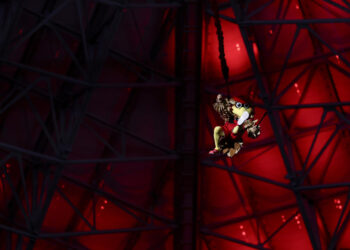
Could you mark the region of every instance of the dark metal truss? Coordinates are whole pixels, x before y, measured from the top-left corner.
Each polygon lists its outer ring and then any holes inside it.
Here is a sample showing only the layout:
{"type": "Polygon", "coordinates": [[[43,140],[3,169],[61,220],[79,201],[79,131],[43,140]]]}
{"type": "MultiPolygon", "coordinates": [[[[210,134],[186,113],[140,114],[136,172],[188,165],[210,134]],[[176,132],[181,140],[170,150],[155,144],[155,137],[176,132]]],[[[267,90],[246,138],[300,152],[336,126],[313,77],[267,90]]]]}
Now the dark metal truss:
{"type": "MultiPolygon", "coordinates": [[[[316,219],[316,200],[305,198],[301,191],[308,190],[317,190],[342,187],[348,190],[341,193],[348,195],[345,204],[335,230],[328,240],[328,249],[335,249],[338,241],[349,221],[350,213],[345,213],[349,200],[350,182],[313,185],[308,185],[306,181],[310,172],[316,164],[324,151],[341,131],[350,127],[349,115],[343,112],[343,106],[349,106],[350,102],[341,102],[333,81],[329,68],[331,66],[349,78],[349,69],[342,68],[328,60],[329,57],[336,56],[349,68],[350,62],[342,55],[348,50],[338,51],[321,38],[312,26],[321,23],[350,23],[350,18],[314,19],[304,15],[304,19],[292,20],[279,17],[271,20],[251,20],[253,16],[262,11],[275,1],[269,1],[247,14],[246,9],[250,1],[231,0],[221,6],[221,10],[232,8],[235,15],[235,19],[221,14],[220,18],[238,24],[251,63],[254,74],[240,79],[235,79],[226,84],[222,84],[221,88],[236,83],[247,81],[255,78],[263,103],[254,104],[266,111],[274,132],[273,145],[277,144],[281,153],[287,173],[288,183],[283,183],[240,170],[239,166],[217,164],[208,159],[201,162],[204,166],[217,168],[225,171],[287,189],[295,196],[297,203],[272,210],[261,214],[255,213],[233,219],[214,225],[203,225],[201,231],[205,235],[223,239],[257,249],[266,249],[270,241],[284,226],[288,224],[295,215],[299,213],[302,217],[307,230],[310,241],[314,249],[321,249],[321,242],[316,219]],[[255,25],[272,25],[278,29],[276,33],[279,34],[279,29],[286,24],[294,24],[297,28],[282,67],[274,72],[267,72],[259,68],[254,55],[252,42],[248,32],[249,27],[255,25]],[[278,110],[294,109],[294,115],[301,109],[307,108],[323,108],[323,114],[319,125],[312,129],[314,137],[306,158],[303,163],[303,173],[296,172],[291,149],[294,145],[293,135],[286,136],[285,132],[291,129],[283,126],[278,114],[278,110]],[[312,69],[318,65],[325,65],[328,69],[328,80],[337,98],[337,102],[329,103],[321,103],[286,105],[277,105],[279,99],[298,79],[309,71],[311,76],[308,82],[312,79],[312,69]],[[284,222],[262,243],[258,237],[258,244],[254,244],[214,232],[215,228],[250,219],[255,219],[258,226],[260,217],[266,214],[284,210],[296,207],[296,212],[284,222]],[[292,51],[301,29],[307,30],[312,40],[316,54],[312,58],[303,60],[299,62],[289,63],[292,51]],[[337,120],[333,126],[334,130],[313,161],[309,162],[316,140],[321,130],[327,126],[323,121],[328,113],[336,113],[337,120]],[[301,65],[306,65],[303,71],[292,80],[290,84],[277,95],[276,94],[282,78],[287,69],[301,65]],[[272,93],[267,90],[263,81],[263,77],[271,73],[280,73],[272,93]],[[326,46],[331,52],[326,54],[320,47],[326,46]],[[325,58],[318,62],[316,58],[325,58]]],[[[344,6],[332,1],[322,1],[336,7],[346,13],[350,12],[349,6],[344,6]]],[[[219,89],[207,88],[208,93],[220,93],[219,89]]],[[[214,12],[208,7],[205,12],[213,17],[214,12]]],[[[299,6],[303,12],[302,1],[299,1],[299,6]]],[[[285,12],[286,13],[289,5],[288,3],[285,12]]],[[[209,243],[205,242],[209,249],[209,243]]]]}
{"type": "MultiPolygon", "coordinates": [[[[141,232],[156,230],[173,232],[177,227],[173,220],[154,213],[151,208],[157,201],[150,196],[147,208],[135,205],[102,190],[98,185],[103,178],[109,164],[122,162],[171,161],[179,159],[177,152],[148,140],[122,126],[122,114],[116,124],[110,124],[96,115],[85,111],[94,90],[98,88],[132,88],[128,100],[132,100],[137,88],[173,88],[180,85],[173,77],[163,73],[118,51],[110,49],[114,35],[118,30],[125,9],[138,8],[160,8],[166,10],[170,8],[177,8],[184,5],[179,3],[154,3],[136,4],[126,1],[120,2],[104,0],[96,1],[93,14],[86,29],[83,25],[83,5],[87,1],[73,0],[53,1],[45,5],[40,12],[35,12],[23,6],[21,0],[0,5],[2,14],[9,13],[13,15],[3,15],[1,42],[1,66],[8,66],[17,69],[13,78],[1,72],[1,78],[9,87],[0,103],[0,113],[4,117],[15,104],[23,100],[27,102],[42,130],[33,150],[1,142],[0,149],[5,156],[1,163],[5,177],[13,195],[8,202],[9,215],[2,215],[1,235],[7,243],[8,249],[12,248],[11,234],[18,234],[16,248],[23,249],[24,237],[29,239],[26,249],[33,249],[38,238],[52,240],[64,246],[85,249],[80,244],[66,238],[91,235],[127,233],[131,236],[127,244],[130,249],[135,245],[141,232]],[[71,61],[68,71],[62,74],[53,73],[31,65],[33,52],[39,51],[38,43],[45,31],[50,30],[58,39],[71,61]],[[134,228],[96,229],[96,213],[94,210],[92,223],[84,217],[86,202],[93,201],[98,197],[104,197],[139,222],[134,228]],[[64,232],[47,232],[42,224],[55,192],[75,211],[75,216],[64,232]],[[67,160],[80,126],[85,126],[106,148],[100,158],[67,160]],[[119,62],[126,63],[138,76],[138,82],[124,83],[107,83],[97,82],[104,62],[110,56],[119,62]],[[121,133],[122,137],[130,137],[150,148],[156,150],[160,154],[151,156],[125,157],[125,151],[121,152],[116,151],[113,145],[121,133]],[[89,183],[84,183],[63,175],[63,170],[77,164],[96,164],[95,171],[89,183]],[[72,2],[75,6],[80,30],[75,30],[53,21],[53,18],[72,2]],[[31,29],[12,38],[11,28],[15,26],[21,13],[28,13],[37,18],[37,22],[31,29]],[[81,198],[79,205],[75,205],[58,185],[61,180],[71,183],[85,192],[81,198]],[[41,117],[31,98],[33,94],[44,98],[50,103],[50,112],[46,120],[41,117]],[[6,172],[5,165],[9,161],[19,166],[21,175],[20,182],[15,184],[6,172]],[[63,31],[81,41],[77,52],[73,52],[62,36],[63,31]],[[108,142],[83,120],[86,119],[109,132],[112,135],[108,142]],[[25,52],[19,62],[9,60],[11,53],[21,47],[25,43],[27,43],[25,52]],[[27,84],[21,76],[25,72],[38,74],[37,80],[27,84]],[[90,230],[86,231],[75,231],[78,219],[83,220],[90,230]],[[18,224],[14,218],[18,211],[23,215],[25,224],[18,224]],[[61,87],[55,95],[51,86],[57,82],[61,83],[61,87]],[[47,91],[36,86],[43,82],[47,83],[47,91]],[[42,188],[38,187],[39,175],[44,177],[42,188]],[[32,195],[28,195],[28,183],[32,183],[32,195]],[[154,226],[153,221],[161,222],[163,226],[154,226]],[[154,74],[163,80],[153,80],[154,74]],[[53,152],[47,153],[47,147],[51,147],[53,152]],[[63,131],[62,123],[68,121],[63,131]],[[75,94],[72,99],[71,95],[73,89],[75,94]],[[21,204],[23,198],[26,204],[21,204]]],[[[169,167],[165,173],[159,176],[161,183],[154,186],[152,193],[160,192],[168,175],[169,167]]],[[[159,51],[153,51],[151,58],[155,57],[159,51]]]]}
{"type": "MultiPolygon", "coordinates": [[[[257,245],[214,232],[214,228],[249,219],[257,220],[265,214],[292,208],[303,217],[313,249],[320,249],[320,239],[313,204],[301,195],[301,191],[342,187],[350,189],[350,182],[307,186],[304,181],[322,154],[342,129],[350,125],[350,117],[340,108],[350,105],[348,102],[321,103],[288,105],[277,105],[277,101],[288,89],[276,94],[283,75],[287,69],[319,60],[350,78],[349,70],[333,63],[327,59],[335,55],[349,68],[350,64],[343,55],[350,50],[337,51],[319,36],[311,25],[321,23],[350,23],[350,18],[314,19],[286,20],[284,16],[269,20],[250,19],[276,1],[271,0],[247,15],[246,8],[250,1],[232,0],[219,5],[220,11],[231,7],[237,17],[233,19],[220,13],[220,18],[238,24],[255,74],[239,79],[232,79],[215,89],[206,88],[207,93],[218,93],[222,87],[255,78],[263,101],[255,105],[266,110],[275,134],[266,144],[278,144],[289,178],[286,184],[240,170],[235,166],[214,164],[210,159],[203,159],[200,165],[220,169],[229,173],[237,192],[241,193],[235,183],[235,175],[247,177],[286,189],[294,193],[297,203],[268,211],[263,214],[254,213],[212,225],[203,225],[197,230],[196,206],[198,151],[198,137],[186,146],[182,137],[188,135],[188,126],[177,130],[179,142],[175,150],[164,147],[141,137],[121,125],[122,116],[116,124],[111,124],[85,110],[94,90],[101,88],[132,88],[133,92],[138,88],[173,88],[179,91],[176,107],[180,120],[184,111],[191,113],[197,120],[188,120],[185,125],[190,125],[191,132],[199,130],[198,109],[200,99],[198,86],[200,58],[200,1],[181,1],[161,3],[134,3],[126,1],[95,0],[95,11],[86,30],[83,25],[83,0],[52,1],[37,12],[23,6],[25,1],[15,0],[0,4],[1,17],[0,46],[0,66],[15,68],[14,77],[0,71],[0,79],[9,86],[0,101],[0,114],[5,118],[10,108],[20,101],[25,101],[40,125],[41,133],[32,150],[0,141],[0,150],[5,154],[0,165],[13,195],[7,204],[10,215],[0,215],[1,238],[6,240],[8,249],[12,248],[11,234],[18,234],[17,249],[21,249],[25,237],[30,239],[27,249],[33,249],[37,239],[50,239],[66,247],[85,249],[81,244],[64,239],[69,237],[130,232],[126,249],[133,249],[141,232],[153,230],[166,230],[170,232],[157,243],[162,244],[170,235],[175,234],[175,249],[189,249],[195,247],[197,236],[209,247],[205,234],[257,249],[266,249],[269,242],[294,216],[290,217],[265,240],[257,245]],[[144,207],[137,206],[99,188],[97,183],[104,178],[107,165],[113,162],[140,162],[169,160],[171,165],[176,161],[175,203],[178,207],[174,219],[165,218],[144,207]],[[110,47],[114,33],[118,31],[123,10],[135,8],[155,8],[170,10],[160,34],[164,37],[173,27],[177,29],[176,49],[177,67],[175,74],[170,75],[110,47]],[[297,28],[283,67],[275,71],[280,74],[274,90],[270,94],[262,80],[263,76],[272,73],[259,69],[253,51],[252,43],[248,35],[248,28],[255,25],[274,25],[278,28],[285,24],[294,24],[297,28]],[[104,153],[100,158],[70,160],[68,157],[80,126],[85,126],[85,118],[113,133],[131,137],[160,153],[154,156],[125,157],[113,147],[116,137],[105,140],[90,126],[91,131],[104,146],[104,153]],[[284,136],[285,129],[278,115],[279,110],[294,109],[295,113],[304,108],[323,108],[323,115],[319,125],[311,130],[315,135],[307,157],[302,175],[296,173],[291,153],[294,142],[292,136],[284,136]],[[137,226],[130,228],[117,228],[109,230],[96,230],[95,211],[93,222],[88,221],[83,212],[88,199],[94,200],[96,196],[108,198],[112,203],[137,220],[137,226]],[[38,43],[46,28],[54,33],[71,60],[69,70],[61,75],[31,65],[34,52],[39,50],[38,43]],[[75,212],[76,217],[84,221],[90,231],[74,231],[78,219],[73,219],[64,232],[47,233],[41,225],[56,191],[75,212]],[[109,56],[128,66],[138,77],[137,83],[104,83],[98,81],[102,63],[109,56]],[[307,30],[314,41],[314,46],[326,46],[331,52],[318,51],[313,57],[299,62],[289,63],[291,52],[301,29],[307,30]],[[335,130],[311,163],[309,158],[319,133],[325,128],[324,117],[330,112],[335,113],[338,119],[335,123],[335,130]],[[95,164],[93,179],[85,183],[63,174],[63,170],[74,164],[95,164]],[[71,1],[76,5],[79,31],[52,19],[71,1]],[[77,207],[67,196],[57,185],[61,179],[86,191],[77,207]],[[12,38],[12,30],[23,13],[36,17],[36,24],[28,31],[12,38]],[[42,119],[32,100],[32,95],[43,97],[50,103],[50,113],[46,120],[42,119]],[[10,159],[19,166],[20,182],[16,185],[6,171],[5,165],[10,159]],[[62,37],[62,31],[80,40],[78,52],[73,52],[62,37]],[[17,61],[10,61],[10,54],[27,42],[24,55],[17,61]],[[25,71],[37,74],[37,80],[27,83],[21,78],[25,71]],[[59,131],[59,124],[64,119],[70,121],[65,131],[59,131]],[[62,84],[56,96],[51,89],[56,80],[62,84]],[[45,184],[41,190],[38,186],[39,174],[44,176],[45,184]],[[18,211],[24,218],[22,225],[14,220],[18,211]],[[193,60],[199,64],[192,65],[190,74],[184,67],[193,60]],[[150,218],[161,222],[164,226],[158,226],[148,223],[150,218]],[[44,81],[47,85],[47,91],[37,87],[38,83],[44,81]],[[191,17],[199,18],[193,28],[189,22],[191,17]],[[33,192],[30,200],[27,187],[32,182],[33,192]],[[187,47],[196,45],[198,50],[190,53],[187,47]],[[96,36],[102,40],[98,45],[91,41],[96,36]],[[67,99],[74,112],[67,110],[67,99]],[[50,155],[46,150],[47,146],[54,150],[50,155]],[[181,96],[181,91],[187,92],[189,96],[181,96]],[[70,93],[73,89],[76,94],[72,99],[70,93]],[[98,50],[97,56],[92,54],[91,50],[98,50]],[[190,232],[190,239],[186,239],[186,232],[190,232]],[[183,210],[179,204],[186,206],[183,210]],[[189,212],[191,217],[185,217],[189,212]]],[[[329,249],[334,249],[350,218],[350,213],[344,214],[350,198],[350,192],[346,192],[347,199],[335,231],[329,240],[329,249]]],[[[330,0],[322,0],[346,13],[350,13],[350,5],[342,5],[330,0]]],[[[305,74],[313,72],[319,61],[297,74],[290,85],[305,74]]],[[[164,40],[156,41],[151,53],[153,59],[164,40]]],[[[165,183],[161,181],[153,187],[155,194],[162,189],[165,183]]],[[[157,202],[149,197],[148,203],[150,209],[157,202]]],[[[205,12],[213,16],[213,11],[208,7],[205,12]]],[[[170,173],[166,172],[161,175],[160,180],[170,173]]],[[[127,100],[134,98],[132,92],[127,100]]],[[[330,84],[334,84],[329,74],[330,84]]],[[[241,198],[241,206],[245,205],[241,198]]]]}

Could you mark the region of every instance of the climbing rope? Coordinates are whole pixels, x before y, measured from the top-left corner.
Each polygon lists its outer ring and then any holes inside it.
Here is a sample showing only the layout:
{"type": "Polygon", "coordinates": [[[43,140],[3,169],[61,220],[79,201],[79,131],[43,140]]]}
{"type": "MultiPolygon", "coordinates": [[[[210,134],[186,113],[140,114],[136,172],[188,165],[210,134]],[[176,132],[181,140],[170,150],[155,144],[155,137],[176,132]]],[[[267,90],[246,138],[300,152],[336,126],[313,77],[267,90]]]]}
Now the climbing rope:
{"type": "MultiPolygon", "coordinates": [[[[230,96],[230,90],[228,84],[229,70],[225,56],[224,45],[224,35],[222,29],[219,13],[219,9],[216,0],[212,0],[211,2],[212,4],[212,8],[214,12],[214,16],[216,31],[219,47],[219,57],[221,65],[221,68],[222,74],[225,80],[225,84],[227,85],[227,91],[227,95],[230,96]]],[[[262,117],[259,121],[257,125],[260,125],[267,113],[268,112],[265,112],[262,117]]]]}
{"type": "MultiPolygon", "coordinates": [[[[227,85],[229,74],[229,70],[225,56],[224,45],[224,35],[223,33],[219,15],[219,9],[216,0],[212,0],[211,2],[212,4],[212,8],[214,12],[214,18],[216,30],[217,37],[219,46],[218,45],[219,53],[219,57],[221,65],[221,70],[226,83],[227,85]]],[[[228,96],[230,96],[230,91],[228,85],[227,88],[228,96]]]]}

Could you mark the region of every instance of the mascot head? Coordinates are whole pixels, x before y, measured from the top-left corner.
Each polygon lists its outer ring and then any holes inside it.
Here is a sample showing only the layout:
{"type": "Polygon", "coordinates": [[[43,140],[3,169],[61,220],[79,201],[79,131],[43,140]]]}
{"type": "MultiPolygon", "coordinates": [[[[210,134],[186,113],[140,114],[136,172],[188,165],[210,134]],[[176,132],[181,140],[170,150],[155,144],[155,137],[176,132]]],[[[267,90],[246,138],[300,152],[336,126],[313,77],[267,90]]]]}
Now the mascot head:
{"type": "Polygon", "coordinates": [[[253,109],[248,103],[246,103],[242,100],[236,97],[229,99],[230,107],[230,111],[238,120],[238,125],[242,125],[246,120],[253,117],[254,110],[253,109]]]}

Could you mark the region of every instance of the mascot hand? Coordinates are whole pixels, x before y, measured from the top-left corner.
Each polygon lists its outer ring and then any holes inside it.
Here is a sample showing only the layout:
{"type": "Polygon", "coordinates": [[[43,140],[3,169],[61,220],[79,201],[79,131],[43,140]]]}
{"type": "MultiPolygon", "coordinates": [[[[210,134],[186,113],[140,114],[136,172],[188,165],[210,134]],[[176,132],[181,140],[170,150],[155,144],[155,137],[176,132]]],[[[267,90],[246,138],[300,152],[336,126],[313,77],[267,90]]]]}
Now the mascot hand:
{"type": "Polygon", "coordinates": [[[257,121],[258,120],[251,121],[253,120],[247,120],[246,122],[245,120],[244,128],[247,130],[248,136],[255,139],[256,138],[260,135],[260,125],[256,125],[257,121]]]}

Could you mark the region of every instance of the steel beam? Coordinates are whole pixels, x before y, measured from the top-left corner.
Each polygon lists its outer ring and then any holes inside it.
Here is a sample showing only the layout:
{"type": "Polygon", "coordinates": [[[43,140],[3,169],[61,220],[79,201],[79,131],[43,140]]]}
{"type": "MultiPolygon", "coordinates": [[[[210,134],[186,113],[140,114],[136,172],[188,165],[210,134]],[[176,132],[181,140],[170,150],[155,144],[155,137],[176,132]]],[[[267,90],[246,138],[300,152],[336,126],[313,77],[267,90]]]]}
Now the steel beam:
{"type": "Polygon", "coordinates": [[[245,241],[228,236],[221,234],[213,232],[210,230],[206,228],[201,228],[200,232],[206,235],[214,236],[214,237],[230,241],[236,243],[240,245],[246,246],[254,249],[265,250],[269,250],[269,248],[266,248],[260,245],[253,244],[245,241]]]}
{"type": "MultiPolygon", "coordinates": [[[[98,66],[94,63],[87,66],[88,77],[91,82],[96,82],[97,79],[101,70],[101,65],[106,59],[112,38],[116,28],[118,26],[120,19],[120,10],[114,8],[106,9],[102,7],[97,7],[97,10],[91,20],[90,25],[88,25],[87,38],[90,48],[91,49],[95,50],[94,62],[98,62],[98,66]],[[109,16],[112,19],[108,19],[109,16]]],[[[93,88],[89,88],[80,98],[76,98],[73,103],[73,109],[66,113],[67,110],[63,107],[59,112],[59,116],[62,120],[68,113],[73,115],[71,119],[70,119],[65,131],[62,131],[59,141],[61,145],[59,147],[61,151],[58,157],[62,159],[67,158],[86,111],[87,105],[91,96],[93,88]]],[[[62,174],[63,165],[59,163],[54,172],[54,176],[52,181],[42,188],[47,189],[45,199],[41,205],[35,208],[36,212],[33,217],[34,231],[40,231],[42,224],[59,180],[62,174]]],[[[71,88],[71,85],[65,83],[58,94],[64,97],[71,88]]],[[[77,68],[72,64],[69,70],[68,74],[76,75],[78,72],[77,68]]],[[[32,238],[28,244],[27,249],[33,249],[37,238],[32,238]]],[[[78,50],[78,53],[83,54],[82,50],[78,50]]],[[[82,56],[78,54],[78,58],[82,59],[82,56]]],[[[47,173],[44,178],[48,178],[47,173]]]]}
{"type": "Polygon", "coordinates": [[[281,231],[288,223],[292,221],[299,212],[297,211],[291,215],[288,219],[279,226],[278,227],[276,230],[274,230],[272,234],[268,236],[266,240],[261,244],[264,245],[271,241],[273,237],[281,231]]]}
{"type": "Polygon", "coordinates": [[[196,249],[197,234],[197,169],[199,164],[198,157],[199,123],[200,91],[201,54],[202,24],[202,10],[201,1],[197,0],[185,1],[183,6],[177,10],[175,39],[176,45],[175,69],[177,78],[184,84],[176,90],[176,150],[181,157],[175,164],[174,198],[175,220],[181,226],[175,231],[174,238],[174,249],[185,250],[196,249]]]}
{"type": "MultiPolygon", "coordinates": [[[[318,53],[308,58],[289,63],[286,68],[287,69],[298,67],[306,64],[311,65],[316,65],[321,62],[325,61],[333,66],[341,72],[349,77],[350,77],[350,75],[348,72],[337,65],[329,61],[329,57],[335,56],[334,55],[334,53],[330,52],[328,53],[318,53]]],[[[250,74],[245,76],[234,79],[229,80],[228,83],[224,83],[218,84],[217,89],[225,88],[226,87],[231,85],[236,84],[255,79],[255,75],[254,74],[250,74]]],[[[267,76],[270,74],[277,73],[282,69],[280,68],[273,68],[275,69],[263,70],[262,69],[261,73],[263,76],[267,76]]],[[[347,48],[340,51],[337,51],[337,54],[349,52],[350,48],[347,48]]],[[[216,94],[220,92],[215,92],[216,94]]]]}
{"type": "MultiPolygon", "coordinates": [[[[168,74],[164,72],[159,71],[159,69],[140,61],[135,59],[130,56],[115,49],[110,48],[109,50],[112,56],[117,60],[127,64],[127,65],[131,65],[141,69],[151,74],[153,74],[167,80],[174,80],[174,76],[168,74]]],[[[49,20],[49,24],[53,25],[59,29],[63,30],[63,31],[68,33],[75,37],[80,39],[84,39],[85,35],[80,29],[80,32],[76,31],[62,23],[53,20],[49,20]]],[[[29,14],[34,16],[38,18],[44,18],[43,14],[37,13],[27,8],[24,8],[24,12],[25,11],[29,14]]],[[[87,52],[84,52],[86,55],[87,55],[87,52]]],[[[87,46],[83,44],[84,47],[87,46]]],[[[84,51],[87,50],[84,48],[84,51]]]]}
{"type": "Polygon", "coordinates": [[[294,109],[313,108],[335,107],[342,106],[350,106],[350,102],[330,102],[328,103],[318,103],[302,104],[298,104],[292,105],[294,104],[288,105],[273,105],[268,108],[263,104],[257,103],[255,103],[255,106],[266,109],[267,111],[268,109],[275,110],[294,109]]]}
{"type": "Polygon", "coordinates": [[[10,44],[10,36],[12,32],[13,27],[15,27],[20,16],[22,9],[24,0],[13,0],[11,1],[2,1],[0,4],[0,25],[1,29],[0,34],[0,56],[3,57],[7,57],[8,53],[8,49],[10,44]]]}
{"type": "Polygon", "coordinates": [[[0,62],[12,66],[25,70],[37,73],[41,75],[53,78],[70,83],[75,83],[73,84],[81,85],[86,87],[101,88],[138,88],[171,87],[176,87],[180,85],[180,83],[175,81],[165,82],[152,82],[130,83],[101,83],[82,80],[48,71],[28,65],[23,64],[15,62],[9,61],[3,58],[0,58],[0,62]]]}
{"type": "MultiPolygon", "coordinates": [[[[252,22],[246,20],[238,0],[231,0],[232,7],[238,21],[238,23],[245,46],[254,72],[256,76],[258,86],[269,118],[284,162],[284,164],[288,174],[288,179],[290,179],[292,187],[297,183],[297,178],[294,165],[292,158],[290,147],[290,141],[283,135],[283,128],[280,123],[278,115],[275,111],[270,108],[270,103],[272,103],[271,95],[268,93],[262,78],[260,72],[253,50],[252,44],[249,39],[246,27],[246,22],[252,22]]],[[[302,197],[301,194],[293,190],[293,192],[298,203],[301,214],[305,223],[306,227],[312,246],[316,249],[320,249],[321,245],[315,214],[309,201],[302,197]]],[[[287,23],[291,20],[286,20],[279,22],[283,20],[278,20],[279,23],[287,23]]],[[[299,20],[303,22],[296,22],[299,23],[304,23],[309,20],[299,20]]],[[[276,21],[272,21],[273,24],[276,21]]]]}
{"type": "Polygon", "coordinates": [[[257,175],[247,172],[239,170],[234,166],[229,167],[223,166],[214,162],[208,161],[201,161],[201,163],[205,166],[212,167],[228,171],[233,173],[260,181],[273,185],[290,190],[291,188],[288,184],[280,182],[267,178],[257,175]]]}
{"type": "Polygon", "coordinates": [[[63,175],[62,178],[63,179],[81,188],[88,190],[109,200],[114,203],[115,203],[116,206],[121,207],[127,208],[127,209],[139,212],[147,215],[158,220],[159,221],[166,224],[171,224],[175,225],[176,223],[172,219],[159,215],[148,209],[138,206],[120,198],[116,197],[112,194],[110,193],[80,181],[70,177],[63,175]]]}
{"type": "Polygon", "coordinates": [[[139,231],[148,231],[163,230],[167,230],[177,228],[174,226],[169,225],[167,226],[148,226],[144,227],[126,228],[121,228],[106,230],[101,230],[83,231],[77,232],[79,231],[71,232],[50,233],[45,233],[39,234],[38,238],[56,238],[71,237],[75,237],[88,236],[95,235],[108,234],[125,233],[139,231]]]}
{"type": "MultiPolygon", "coordinates": [[[[350,18],[334,18],[312,19],[276,19],[254,20],[249,20],[239,21],[235,18],[230,17],[222,14],[218,15],[224,20],[237,24],[241,26],[265,25],[280,25],[301,24],[305,25],[309,24],[313,24],[340,23],[350,23],[350,18]]],[[[210,12],[207,14],[211,14],[210,12]]]]}
{"type": "Polygon", "coordinates": [[[128,9],[129,8],[176,8],[181,7],[181,2],[175,1],[170,2],[166,3],[121,3],[121,1],[102,0],[93,0],[93,1],[98,3],[116,7],[128,9]]]}

